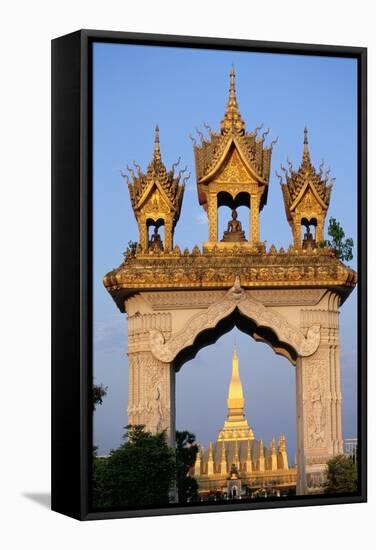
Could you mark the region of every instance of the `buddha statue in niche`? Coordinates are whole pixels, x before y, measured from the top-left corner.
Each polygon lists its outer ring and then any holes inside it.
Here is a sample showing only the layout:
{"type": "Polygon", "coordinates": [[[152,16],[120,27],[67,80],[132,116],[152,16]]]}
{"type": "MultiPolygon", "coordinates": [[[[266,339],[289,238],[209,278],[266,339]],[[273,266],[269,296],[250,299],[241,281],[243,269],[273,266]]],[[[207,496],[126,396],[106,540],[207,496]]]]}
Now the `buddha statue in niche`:
{"type": "Polygon", "coordinates": [[[163,250],[163,244],[160,236],[158,232],[158,227],[154,225],[154,230],[150,240],[149,243],[149,248],[152,250],[163,250]]]}
{"type": "Polygon", "coordinates": [[[302,246],[303,249],[313,248],[317,248],[317,245],[315,240],[310,230],[310,228],[308,224],[306,227],[306,232],[304,235],[302,246]]]}
{"type": "Polygon", "coordinates": [[[238,214],[234,207],[231,214],[232,218],[228,223],[227,231],[225,231],[223,237],[222,242],[241,242],[246,241],[245,235],[240,221],[237,218],[238,214]]]}

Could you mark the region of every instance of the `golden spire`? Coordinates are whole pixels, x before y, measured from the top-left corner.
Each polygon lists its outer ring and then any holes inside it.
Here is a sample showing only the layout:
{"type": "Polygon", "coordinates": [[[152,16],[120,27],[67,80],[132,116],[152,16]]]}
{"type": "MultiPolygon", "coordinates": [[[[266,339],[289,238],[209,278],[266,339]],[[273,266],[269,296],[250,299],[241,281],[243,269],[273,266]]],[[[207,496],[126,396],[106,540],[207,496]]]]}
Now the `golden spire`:
{"type": "Polygon", "coordinates": [[[270,469],[274,471],[275,470],[276,470],[278,465],[277,462],[277,456],[276,451],[275,438],[273,437],[271,441],[270,448],[271,455],[270,458],[270,469]]]}
{"type": "Polygon", "coordinates": [[[310,155],[308,145],[308,131],[306,126],[305,125],[304,132],[304,138],[303,145],[304,143],[303,154],[303,164],[310,164],[310,155]]]}
{"type": "Polygon", "coordinates": [[[226,454],[225,443],[223,439],[222,443],[221,456],[221,460],[224,462],[226,462],[226,454]]]}
{"type": "Polygon", "coordinates": [[[242,385],[239,373],[239,362],[235,346],[234,344],[234,349],[232,363],[232,373],[229,387],[227,404],[228,406],[228,420],[235,416],[236,420],[244,418],[244,399],[242,385]]]}
{"type": "Polygon", "coordinates": [[[194,474],[195,476],[199,476],[201,472],[201,448],[199,444],[198,446],[198,450],[194,467],[194,474]]]}
{"type": "Polygon", "coordinates": [[[286,449],[286,439],[284,434],[282,434],[279,439],[278,450],[281,451],[285,451],[286,449]]]}
{"type": "Polygon", "coordinates": [[[263,440],[260,440],[259,452],[260,456],[260,457],[264,457],[264,447],[263,440]]]}
{"type": "Polygon", "coordinates": [[[235,73],[234,68],[235,67],[231,66],[230,77],[230,81],[229,96],[228,101],[223,120],[221,122],[221,130],[222,134],[232,130],[234,130],[244,135],[245,128],[245,124],[240,114],[238,106],[236,97],[235,82],[235,73]]]}
{"type": "Polygon", "coordinates": [[[226,452],[224,440],[222,440],[221,458],[220,471],[222,474],[227,472],[227,465],[226,452]]]}
{"type": "Polygon", "coordinates": [[[252,462],[251,451],[250,440],[247,440],[246,460],[246,470],[247,472],[251,472],[252,470],[252,462]]]}
{"type": "Polygon", "coordinates": [[[153,160],[157,162],[160,162],[161,160],[161,156],[159,138],[159,130],[158,123],[155,128],[155,134],[154,147],[153,160]]]}
{"type": "Polygon", "coordinates": [[[212,442],[210,442],[208,458],[207,467],[207,474],[209,475],[213,475],[214,471],[214,464],[213,451],[213,447],[212,442]]]}
{"type": "Polygon", "coordinates": [[[224,424],[223,429],[219,432],[218,441],[227,440],[239,440],[254,439],[253,429],[249,427],[246,417],[245,416],[244,407],[245,403],[242,385],[239,373],[239,364],[237,353],[234,344],[234,349],[232,363],[232,372],[229,386],[227,403],[228,409],[227,414],[227,418],[224,424]]]}

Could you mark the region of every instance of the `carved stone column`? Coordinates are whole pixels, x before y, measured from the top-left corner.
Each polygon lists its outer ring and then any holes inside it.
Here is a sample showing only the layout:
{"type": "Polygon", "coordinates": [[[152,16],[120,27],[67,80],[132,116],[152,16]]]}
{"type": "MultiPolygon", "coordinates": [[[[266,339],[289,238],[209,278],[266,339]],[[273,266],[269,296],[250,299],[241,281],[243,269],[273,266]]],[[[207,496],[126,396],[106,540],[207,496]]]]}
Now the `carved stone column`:
{"type": "Polygon", "coordinates": [[[324,220],[323,216],[319,216],[317,220],[317,224],[315,234],[315,239],[317,243],[318,243],[324,240],[324,220]]]}
{"type": "Polygon", "coordinates": [[[168,443],[173,446],[175,439],[175,372],[172,364],[163,363],[154,357],[150,352],[141,351],[129,354],[129,381],[128,404],[128,424],[143,424],[149,432],[155,433],[166,430],[168,443]]]}
{"type": "Polygon", "coordinates": [[[168,222],[166,222],[164,226],[164,250],[167,252],[171,251],[173,247],[173,235],[172,224],[168,222]]]}
{"type": "Polygon", "coordinates": [[[321,327],[321,335],[320,346],[314,354],[308,357],[299,357],[296,369],[297,419],[298,479],[297,490],[300,495],[309,492],[322,484],[327,461],[332,457],[342,453],[343,449],[342,435],[340,373],[338,325],[338,298],[334,294],[329,297],[329,310],[301,310],[302,326],[308,326],[312,323],[319,323],[321,327]]]}
{"type": "Polygon", "coordinates": [[[250,204],[250,240],[251,244],[256,245],[260,242],[259,224],[259,212],[260,198],[260,194],[252,194],[250,204]]]}
{"type": "Polygon", "coordinates": [[[292,224],[292,229],[293,235],[294,245],[297,249],[302,247],[302,228],[300,220],[297,216],[294,216],[292,224]]]}
{"type": "Polygon", "coordinates": [[[218,225],[217,198],[216,194],[212,193],[209,196],[208,214],[209,226],[209,242],[218,242],[218,225]]]}
{"type": "Polygon", "coordinates": [[[140,220],[142,221],[139,224],[139,234],[140,244],[142,248],[143,251],[146,251],[148,248],[148,229],[144,220],[140,220]]]}

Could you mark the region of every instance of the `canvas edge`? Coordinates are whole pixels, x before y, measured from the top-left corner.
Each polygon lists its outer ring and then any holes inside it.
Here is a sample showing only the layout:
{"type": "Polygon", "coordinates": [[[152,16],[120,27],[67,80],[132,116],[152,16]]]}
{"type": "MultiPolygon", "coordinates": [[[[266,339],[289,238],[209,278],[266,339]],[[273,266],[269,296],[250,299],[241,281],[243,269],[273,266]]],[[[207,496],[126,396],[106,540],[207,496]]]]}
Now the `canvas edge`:
{"type": "MultiPolygon", "coordinates": [[[[72,342],[63,342],[64,327],[57,310],[61,305],[55,295],[59,288],[64,288],[64,275],[58,272],[64,267],[64,262],[55,251],[52,262],[53,294],[52,338],[53,342],[52,363],[52,430],[52,454],[53,458],[52,479],[52,509],[78,519],[87,520],[229,511],[268,508],[338,504],[365,502],[367,498],[366,425],[367,421],[366,330],[366,185],[366,131],[367,103],[366,74],[367,48],[231,39],[212,38],[89,30],[82,30],[53,40],[52,101],[52,174],[53,188],[64,186],[62,202],[66,208],[69,203],[69,191],[78,181],[80,194],[79,233],[64,238],[66,251],[77,255],[77,246],[80,259],[79,271],[72,274],[76,286],[79,290],[79,357],[78,376],[75,362],[64,366],[64,354],[72,355],[72,342]],[[362,363],[358,373],[358,421],[361,444],[360,473],[361,486],[360,495],[346,496],[327,496],[295,500],[259,502],[243,504],[228,504],[151,509],[96,512],[91,511],[89,506],[90,488],[92,417],[89,410],[89,402],[92,374],[91,326],[92,318],[92,268],[91,261],[92,255],[91,130],[91,45],[96,41],[131,43],[199,48],[228,49],[277,53],[350,57],[358,59],[358,180],[359,200],[358,204],[360,289],[358,299],[359,339],[358,358],[362,363]],[[71,115],[75,120],[69,121],[79,127],[79,148],[74,153],[74,159],[66,158],[67,169],[71,171],[69,185],[59,172],[56,156],[56,121],[57,113],[54,99],[59,93],[59,79],[54,51],[58,42],[62,47],[71,40],[75,41],[80,62],[79,89],[79,121],[70,111],[77,113],[77,94],[72,104],[67,103],[68,115],[65,119],[65,132],[71,115]],[[68,469],[65,457],[58,457],[58,434],[74,434],[73,458],[68,469]],[[61,411],[62,400],[57,389],[62,378],[74,385],[75,400],[64,403],[65,415],[61,411]],[[57,486],[73,487],[73,491],[58,492],[57,486]],[[77,482],[73,482],[71,475],[76,479],[79,470],[79,495],[77,495],[77,482]],[[79,158],[79,170],[77,170],[77,154],[79,158]],[[72,496],[67,499],[67,492],[72,496]]],[[[59,231],[57,227],[58,214],[53,224],[52,247],[59,247],[59,231]]],[[[53,193],[52,203],[53,216],[60,211],[62,206],[57,204],[57,195],[53,193]]],[[[73,310],[75,304],[66,304],[67,310],[73,310]]],[[[65,56],[65,63],[76,61],[65,56]]]]}

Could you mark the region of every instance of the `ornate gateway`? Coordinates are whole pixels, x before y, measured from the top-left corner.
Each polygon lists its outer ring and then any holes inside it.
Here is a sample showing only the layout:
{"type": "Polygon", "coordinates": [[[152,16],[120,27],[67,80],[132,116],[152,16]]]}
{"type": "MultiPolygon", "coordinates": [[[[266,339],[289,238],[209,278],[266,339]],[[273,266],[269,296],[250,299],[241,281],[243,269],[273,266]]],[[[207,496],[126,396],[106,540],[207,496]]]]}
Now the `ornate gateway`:
{"type": "Polygon", "coordinates": [[[158,126],[156,130],[153,158],[145,173],[135,162],[137,174],[131,168],[128,180],[132,205],[139,228],[139,242],[127,250],[123,263],[104,277],[104,284],[120,310],[128,315],[129,394],[128,399],[129,422],[144,424],[152,431],[167,430],[170,443],[174,443],[175,407],[175,375],[179,368],[201,348],[235,326],[255,339],[268,343],[276,352],[286,357],[296,369],[297,459],[297,493],[303,494],[321,480],[327,459],[342,451],[340,371],[338,326],[339,308],[356,285],[356,273],[337,259],[333,250],[319,244],[324,238],[324,222],[329,205],[332,184],[321,165],[318,172],[311,163],[306,129],[302,162],[298,171],[284,169],[285,180],[280,177],[287,219],[292,229],[293,241],[287,249],[266,248],[260,237],[259,212],[267,204],[272,150],[276,140],[266,145],[267,131],[259,135],[260,128],[248,133],[238,107],[235,90],[235,71],[231,68],[228,104],[218,133],[210,130],[208,139],[200,132],[201,144],[194,143],[198,197],[208,217],[208,240],[203,245],[182,251],[173,242],[173,233],[180,214],[186,177],[180,184],[183,171],[175,173],[176,163],[168,172],[161,160],[158,126]],[[224,235],[218,235],[218,207],[226,205],[232,209],[232,216],[224,235]],[[250,231],[247,236],[235,211],[240,205],[249,207],[250,231]],[[158,232],[163,225],[164,239],[158,232]],[[306,231],[302,238],[302,226],[306,231]]]}

